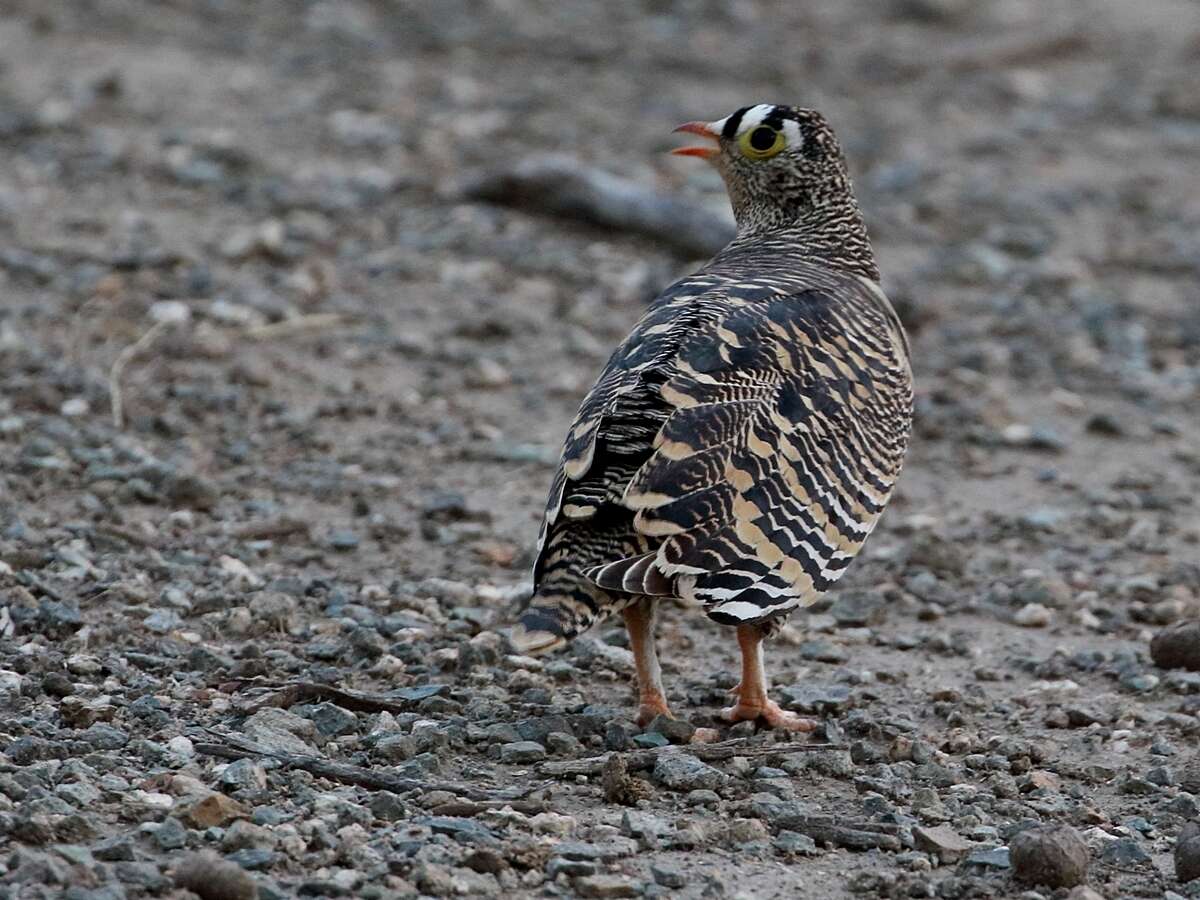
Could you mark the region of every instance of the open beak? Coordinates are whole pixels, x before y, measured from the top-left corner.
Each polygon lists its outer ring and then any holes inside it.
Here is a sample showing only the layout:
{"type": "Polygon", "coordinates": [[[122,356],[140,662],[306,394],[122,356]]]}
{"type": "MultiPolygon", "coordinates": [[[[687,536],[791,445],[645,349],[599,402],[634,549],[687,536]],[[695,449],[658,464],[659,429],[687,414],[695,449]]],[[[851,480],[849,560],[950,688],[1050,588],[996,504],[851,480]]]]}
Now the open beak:
{"type": "MultiPolygon", "coordinates": [[[[711,140],[715,143],[719,138],[719,133],[713,129],[710,123],[695,121],[683,124],[674,129],[673,133],[683,133],[694,134],[711,140]]],[[[674,155],[699,157],[705,159],[711,159],[718,155],[720,149],[716,146],[691,146],[678,148],[669,151],[674,155]]]]}

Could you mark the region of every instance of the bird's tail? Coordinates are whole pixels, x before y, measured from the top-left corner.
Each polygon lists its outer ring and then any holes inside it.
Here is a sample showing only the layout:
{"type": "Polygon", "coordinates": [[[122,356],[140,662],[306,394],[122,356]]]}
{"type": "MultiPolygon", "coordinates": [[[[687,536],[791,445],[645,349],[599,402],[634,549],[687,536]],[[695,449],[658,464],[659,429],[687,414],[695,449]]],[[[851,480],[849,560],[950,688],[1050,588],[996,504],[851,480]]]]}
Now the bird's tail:
{"type": "Polygon", "coordinates": [[[568,580],[549,579],[536,590],[508,636],[520,654],[541,654],[557,649],[588,629],[606,614],[609,600],[603,590],[577,576],[568,580]]]}

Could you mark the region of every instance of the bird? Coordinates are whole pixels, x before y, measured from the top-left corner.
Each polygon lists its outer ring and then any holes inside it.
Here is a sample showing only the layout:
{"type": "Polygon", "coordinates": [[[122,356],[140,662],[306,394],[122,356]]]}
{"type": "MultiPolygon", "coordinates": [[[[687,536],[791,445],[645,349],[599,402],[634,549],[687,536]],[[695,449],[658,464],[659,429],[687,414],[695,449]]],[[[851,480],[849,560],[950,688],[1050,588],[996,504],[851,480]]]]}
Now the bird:
{"type": "Polygon", "coordinates": [[[705,140],[670,152],[713,164],[726,185],[736,224],[736,235],[709,263],[663,290],[608,361],[567,432],[540,528],[530,597],[509,633],[514,646],[525,655],[553,651],[615,613],[623,616],[635,665],[638,695],[635,719],[643,727],[660,714],[671,718],[654,640],[658,605],[666,600],[700,608],[714,623],[734,629],[741,656],[741,678],[721,719],[804,733],[819,723],[783,709],[770,698],[762,647],[795,609],[811,605],[841,577],[876,524],[893,491],[910,439],[913,397],[909,344],[900,320],[880,286],[880,274],[839,141],[820,112],[796,106],[757,103],[715,121],[687,122],[674,130],[705,140]]]}

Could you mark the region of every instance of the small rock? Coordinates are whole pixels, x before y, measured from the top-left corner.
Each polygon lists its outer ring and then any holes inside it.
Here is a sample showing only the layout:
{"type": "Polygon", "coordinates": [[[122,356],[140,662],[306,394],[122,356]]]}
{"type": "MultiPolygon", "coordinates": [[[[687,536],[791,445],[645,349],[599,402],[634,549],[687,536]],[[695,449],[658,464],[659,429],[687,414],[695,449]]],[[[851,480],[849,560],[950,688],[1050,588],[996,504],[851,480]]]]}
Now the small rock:
{"type": "Polygon", "coordinates": [[[684,887],[686,883],[686,879],[683,873],[677,869],[666,866],[660,863],[652,863],[650,869],[651,875],[656,883],[665,887],[677,889],[684,887]]]}
{"type": "Polygon", "coordinates": [[[222,793],[212,793],[193,805],[185,814],[185,819],[195,828],[223,827],[236,819],[249,817],[250,811],[246,806],[222,793]]]}
{"type": "Polygon", "coordinates": [[[192,891],[203,900],[256,900],[257,889],[254,879],[235,863],[223,860],[210,853],[199,853],[187,857],[176,866],[174,877],[176,886],[192,891]]]}
{"type": "Polygon", "coordinates": [[[502,745],[500,749],[501,761],[505,763],[518,764],[536,763],[545,760],[547,754],[546,749],[542,744],[532,741],[518,741],[502,745]]]}
{"type": "Polygon", "coordinates": [[[646,732],[662,734],[670,743],[679,744],[686,744],[690,742],[696,730],[695,726],[686,721],[663,715],[659,715],[654,718],[646,728],[646,732]]]}
{"type": "Polygon", "coordinates": [[[933,827],[913,827],[913,836],[917,849],[936,855],[942,865],[953,864],[964,858],[972,846],[947,825],[933,827]]]}
{"type": "Polygon", "coordinates": [[[1106,843],[1100,854],[1100,859],[1104,862],[1117,867],[1129,867],[1150,862],[1151,858],[1138,841],[1133,838],[1122,838],[1106,843]]]}
{"type": "Polygon", "coordinates": [[[1200,877],[1200,825],[1195,822],[1189,822],[1184,826],[1177,839],[1174,851],[1174,861],[1176,876],[1180,882],[1187,882],[1200,877]]]}
{"type": "Polygon", "coordinates": [[[1193,671],[1200,671],[1200,621],[1182,622],[1162,630],[1151,640],[1150,649],[1151,656],[1155,664],[1163,668],[1181,668],[1193,671]]]}
{"type": "Polygon", "coordinates": [[[728,780],[724,773],[705,763],[688,753],[671,751],[662,753],[657,759],[653,772],[653,779],[668,789],[681,792],[699,789],[715,789],[721,786],[728,780]]]}
{"type": "Polygon", "coordinates": [[[1044,627],[1050,623],[1052,615],[1050,609],[1039,603],[1027,603],[1016,612],[1013,617],[1014,623],[1021,626],[1035,628],[1044,627]]]}
{"type": "Polygon", "coordinates": [[[630,879],[623,876],[603,874],[581,876],[575,880],[574,885],[579,896],[587,898],[614,898],[637,897],[641,892],[637,884],[630,879]]]}
{"type": "Polygon", "coordinates": [[[1072,887],[1086,880],[1089,862],[1088,848],[1076,830],[1067,825],[1051,825],[1027,829],[1014,836],[1010,845],[1012,865],[1016,879],[1033,884],[1041,884],[1051,887],[1072,887]]]}

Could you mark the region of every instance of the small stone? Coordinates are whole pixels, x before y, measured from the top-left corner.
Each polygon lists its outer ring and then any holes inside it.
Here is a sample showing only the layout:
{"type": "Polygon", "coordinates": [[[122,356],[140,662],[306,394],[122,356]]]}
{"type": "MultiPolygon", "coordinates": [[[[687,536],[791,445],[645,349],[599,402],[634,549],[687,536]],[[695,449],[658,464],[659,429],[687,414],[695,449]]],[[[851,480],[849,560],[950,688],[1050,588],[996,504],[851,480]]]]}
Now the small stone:
{"type": "Polygon", "coordinates": [[[640,748],[648,749],[652,749],[669,746],[671,742],[666,736],[658,732],[646,732],[633,736],[632,740],[633,744],[640,748]]]}
{"type": "Polygon", "coordinates": [[[677,869],[658,863],[652,863],[650,869],[652,877],[656,883],[665,887],[677,889],[685,886],[686,878],[682,872],[677,869]]]}
{"type": "Polygon", "coordinates": [[[1068,894],[1066,900],[1106,900],[1102,895],[1087,885],[1078,885],[1068,894]]]}
{"type": "Polygon", "coordinates": [[[654,780],[668,789],[681,792],[699,789],[708,789],[713,790],[725,784],[728,778],[724,773],[705,763],[688,753],[671,751],[662,754],[657,758],[653,773],[654,780]]]}
{"type": "Polygon", "coordinates": [[[1135,838],[1120,838],[1105,844],[1100,854],[1100,859],[1104,862],[1117,867],[1129,867],[1150,862],[1151,857],[1135,838]]]}
{"type": "Polygon", "coordinates": [[[340,552],[350,552],[358,548],[360,543],[360,539],[358,535],[351,531],[342,529],[331,532],[328,538],[329,546],[334,550],[340,552]]]}
{"type": "Polygon", "coordinates": [[[604,874],[595,874],[580,877],[575,880],[574,884],[576,891],[580,897],[589,898],[614,898],[637,897],[641,892],[636,883],[632,880],[623,876],[604,874]]]}
{"type": "Polygon", "coordinates": [[[1035,628],[1044,627],[1050,623],[1052,615],[1050,609],[1039,603],[1027,603],[1016,612],[1013,617],[1014,623],[1021,626],[1035,628]]]}
{"type": "Polygon", "coordinates": [[[185,814],[185,819],[194,827],[202,829],[213,827],[222,827],[236,819],[249,817],[250,811],[246,806],[222,793],[213,792],[193,805],[185,814]]]}
{"type": "Polygon", "coordinates": [[[1072,887],[1086,880],[1089,862],[1088,848],[1074,828],[1064,825],[1051,825],[1032,828],[1020,832],[1010,841],[1011,861],[1015,877],[1021,881],[1053,887],[1072,887]]]}
{"type": "Polygon", "coordinates": [[[775,837],[773,844],[778,851],[786,855],[795,855],[812,856],[817,855],[818,851],[814,839],[807,835],[788,829],[783,829],[775,837]]]}
{"type": "Polygon", "coordinates": [[[690,742],[696,730],[695,726],[685,720],[677,719],[663,715],[659,715],[654,718],[645,729],[647,732],[660,734],[674,744],[686,744],[690,742]]]}
{"type": "Polygon", "coordinates": [[[966,857],[965,864],[969,866],[976,866],[986,870],[991,869],[1000,870],[1009,868],[1011,863],[1010,856],[1010,851],[1008,847],[998,847],[994,848],[973,850],[966,857]]]}
{"type": "Polygon", "coordinates": [[[934,827],[913,827],[913,836],[917,849],[936,855],[942,865],[953,864],[964,858],[972,846],[948,826],[941,825],[934,827]]]}
{"type": "Polygon", "coordinates": [[[546,759],[547,754],[546,749],[542,744],[532,741],[518,741],[502,745],[500,751],[502,762],[512,764],[524,764],[540,762],[546,759]]]}
{"type": "Polygon", "coordinates": [[[168,817],[158,827],[154,834],[154,841],[162,850],[175,850],[183,848],[187,841],[187,830],[179,820],[173,817],[168,817]]]}
{"type": "Polygon", "coordinates": [[[210,853],[198,853],[187,857],[176,866],[174,877],[176,886],[194,892],[203,900],[255,900],[257,893],[255,881],[246,871],[235,863],[223,860],[210,853]]]}
{"type": "Polygon", "coordinates": [[[1200,671],[1200,621],[1182,622],[1162,630],[1151,640],[1150,653],[1155,664],[1163,668],[1180,668],[1192,671],[1200,671]]]}
{"type": "Polygon", "coordinates": [[[828,685],[814,684],[810,682],[803,682],[779,689],[779,693],[788,708],[803,712],[839,712],[850,708],[853,704],[849,688],[838,684],[828,685]]]}
{"type": "Polygon", "coordinates": [[[1187,882],[1200,877],[1200,825],[1195,822],[1189,822],[1184,826],[1177,839],[1174,851],[1174,861],[1176,876],[1180,882],[1187,882]]]}
{"type": "Polygon", "coordinates": [[[399,796],[389,791],[379,791],[373,795],[367,806],[377,818],[383,821],[400,821],[408,816],[408,808],[399,796]]]}
{"type": "Polygon", "coordinates": [[[308,712],[308,716],[314,723],[321,734],[330,737],[352,733],[358,729],[358,718],[351,712],[333,703],[324,702],[316,705],[308,712]]]}

